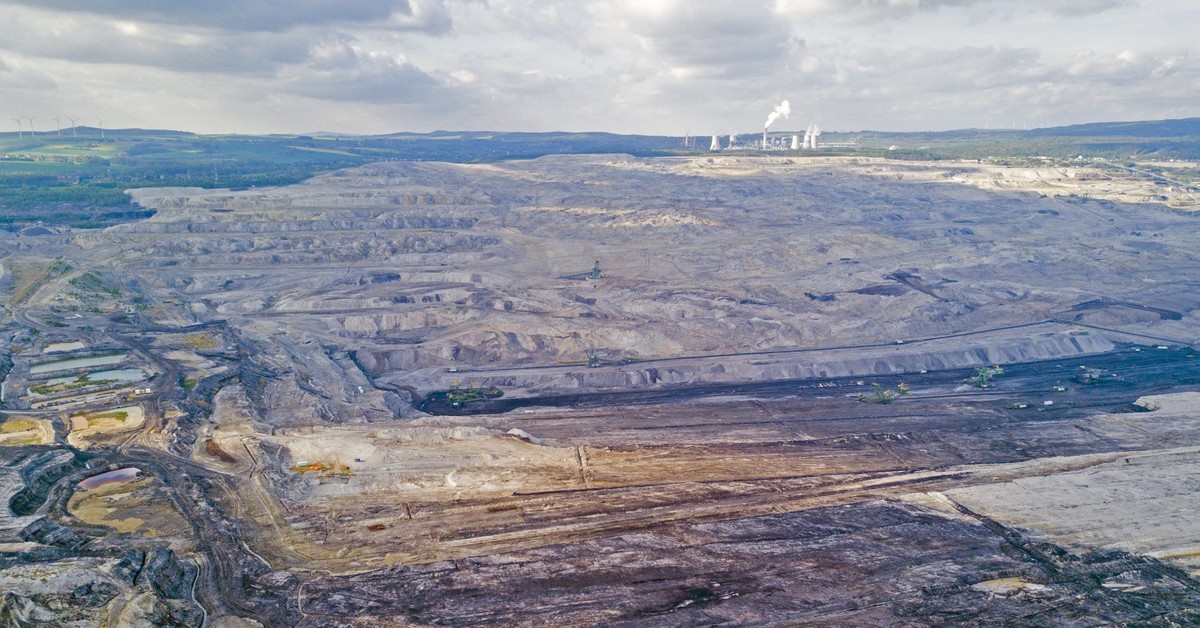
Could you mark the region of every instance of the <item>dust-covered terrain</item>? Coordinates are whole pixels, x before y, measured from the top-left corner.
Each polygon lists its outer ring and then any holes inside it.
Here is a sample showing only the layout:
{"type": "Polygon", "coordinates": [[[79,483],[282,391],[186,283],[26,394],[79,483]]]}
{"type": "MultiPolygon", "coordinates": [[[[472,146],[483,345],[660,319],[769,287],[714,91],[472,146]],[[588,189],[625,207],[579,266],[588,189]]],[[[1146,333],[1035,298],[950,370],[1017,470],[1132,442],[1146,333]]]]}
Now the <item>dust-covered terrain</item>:
{"type": "Polygon", "coordinates": [[[862,158],[714,156],[652,159],[564,156],[482,165],[392,161],[332,172],[292,186],[238,191],[162,188],[131,192],[154,217],[99,230],[2,235],[6,346],[0,436],[0,619],[9,624],[358,625],[1037,624],[1186,624],[1200,621],[1200,533],[1193,521],[1200,445],[1200,290],[1196,203],[1188,188],[1168,189],[1110,167],[1009,168],[965,162],[915,163],[862,158]]]}

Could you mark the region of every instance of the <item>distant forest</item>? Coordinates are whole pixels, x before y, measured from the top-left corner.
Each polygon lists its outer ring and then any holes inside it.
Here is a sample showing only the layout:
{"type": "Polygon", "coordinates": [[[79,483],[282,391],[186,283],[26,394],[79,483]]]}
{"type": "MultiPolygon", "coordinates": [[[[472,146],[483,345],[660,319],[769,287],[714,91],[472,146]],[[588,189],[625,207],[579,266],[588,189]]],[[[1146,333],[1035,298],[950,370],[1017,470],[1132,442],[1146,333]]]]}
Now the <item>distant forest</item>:
{"type": "MultiPolygon", "coordinates": [[[[163,186],[243,189],[294,183],[324,171],[384,160],[418,160],[469,163],[535,158],[551,154],[622,153],[642,157],[709,153],[707,136],[686,145],[681,137],[578,133],[435,132],[361,136],[336,135],[296,136],[197,135],[185,132],[142,130],[104,130],[82,127],[60,132],[0,133],[0,229],[14,231],[35,225],[97,228],[147,217],[153,214],[131,203],[124,189],[163,186]]],[[[1200,118],[1180,120],[1088,124],[1026,131],[968,130],[923,133],[857,132],[825,133],[821,139],[829,145],[812,154],[866,155],[919,160],[974,159],[1005,163],[1042,163],[1076,159],[1126,161],[1200,160],[1200,118]]],[[[1172,175],[1194,180],[1193,173],[1171,171],[1172,175]]]]}

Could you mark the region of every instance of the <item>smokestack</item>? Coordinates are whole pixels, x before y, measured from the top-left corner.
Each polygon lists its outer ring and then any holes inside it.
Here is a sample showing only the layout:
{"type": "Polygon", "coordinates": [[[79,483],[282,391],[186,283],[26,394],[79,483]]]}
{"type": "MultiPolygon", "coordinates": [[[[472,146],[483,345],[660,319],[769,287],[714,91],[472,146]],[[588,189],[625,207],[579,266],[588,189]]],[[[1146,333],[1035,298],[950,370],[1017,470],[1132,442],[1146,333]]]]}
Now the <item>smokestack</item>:
{"type": "Polygon", "coordinates": [[[710,151],[719,151],[721,148],[720,144],[720,140],[718,136],[714,134],[711,139],[710,151]]]}
{"type": "Polygon", "coordinates": [[[793,135],[791,139],[791,147],[790,145],[791,150],[796,151],[800,149],[800,139],[799,135],[793,135]]]}
{"type": "Polygon", "coordinates": [[[762,149],[767,151],[768,145],[768,139],[767,134],[770,126],[781,117],[787,118],[790,114],[790,104],[788,100],[783,100],[768,116],[764,125],[764,129],[762,143],[762,149]]]}
{"type": "Polygon", "coordinates": [[[781,117],[787,118],[790,114],[790,104],[788,100],[784,100],[778,105],[774,109],[768,116],[764,125],[765,128],[768,128],[781,117]]]}

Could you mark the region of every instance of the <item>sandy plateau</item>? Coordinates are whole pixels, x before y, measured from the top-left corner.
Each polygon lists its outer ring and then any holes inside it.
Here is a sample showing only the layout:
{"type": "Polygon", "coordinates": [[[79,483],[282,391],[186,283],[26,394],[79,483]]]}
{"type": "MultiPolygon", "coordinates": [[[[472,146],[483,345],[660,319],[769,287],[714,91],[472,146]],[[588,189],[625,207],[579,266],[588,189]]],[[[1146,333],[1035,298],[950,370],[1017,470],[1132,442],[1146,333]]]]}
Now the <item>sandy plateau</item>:
{"type": "Polygon", "coordinates": [[[0,423],[0,445],[14,446],[27,445],[40,445],[54,442],[54,430],[50,421],[33,418],[16,416],[18,417],[9,418],[0,423]]]}
{"type": "Polygon", "coordinates": [[[1013,625],[1194,624],[1200,622],[1200,485],[1200,289],[1197,198],[1111,165],[1025,168],[870,159],[713,157],[652,159],[600,154],[478,165],[394,161],[332,172],[294,186],[246,190],[144,189],[132,193],[155,216],[97,232],[1,236],[8,313],[0,446],[0,622],[219,625],[1013,625]],[[89,368],[141,372],[135,381],[81,379],[89,368]]]}
{"type": "Polygon", "coordinates": [[[67,443],[80,449],[86,449],[91,445],[91,441],[104,439],[107,435],[132,432],[138,430],[144,424],[144,416],[143,409],[139,406],[126,406],[97,412],[74,414],[69,417],[70,427],[70,433],[66,439],[67,443]]]}

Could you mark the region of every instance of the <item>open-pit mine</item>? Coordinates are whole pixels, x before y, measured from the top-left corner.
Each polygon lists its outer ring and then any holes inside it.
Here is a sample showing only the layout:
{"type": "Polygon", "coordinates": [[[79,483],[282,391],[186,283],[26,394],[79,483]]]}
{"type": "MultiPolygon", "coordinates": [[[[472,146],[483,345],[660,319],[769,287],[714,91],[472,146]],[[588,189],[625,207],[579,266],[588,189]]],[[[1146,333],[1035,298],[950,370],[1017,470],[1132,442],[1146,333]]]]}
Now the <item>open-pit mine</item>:
{"type": "Polygon", "coordinates": [[[961,162],[918,163],[863,158],[714,156],[643,159],[601,154],[476,165],[393,161],[331,172],[296,185],[238,191],[165,188],[130,191],[154,217],[98,230],[41,229],[0,236],[5,315],[0,455],[0,625],[376,626],[441,625],[1180,625],[1200,623],[1200,217],[1193,205],[1085,165],[1025,169],[961,162]]]}

